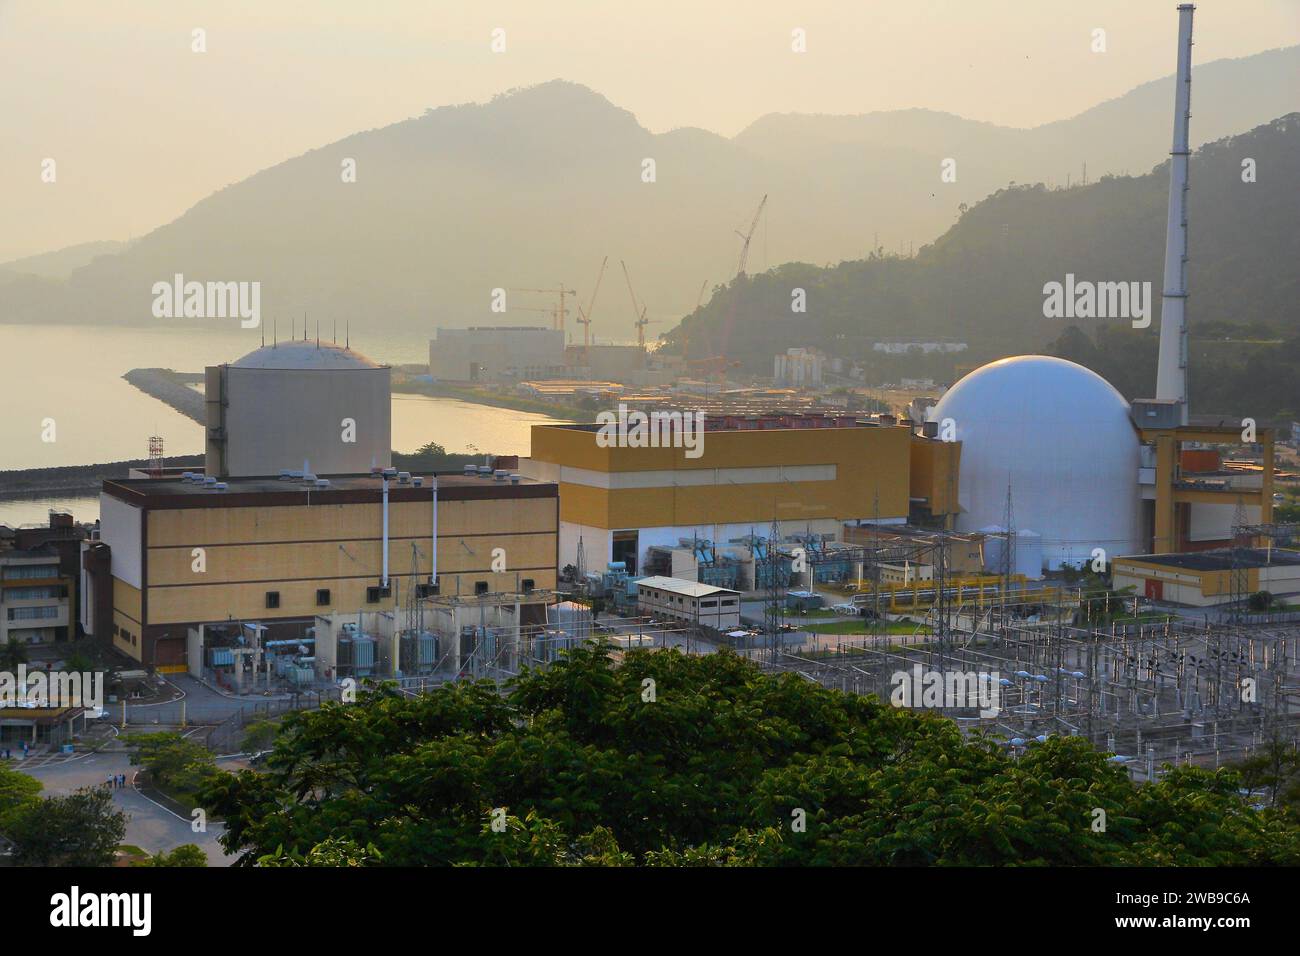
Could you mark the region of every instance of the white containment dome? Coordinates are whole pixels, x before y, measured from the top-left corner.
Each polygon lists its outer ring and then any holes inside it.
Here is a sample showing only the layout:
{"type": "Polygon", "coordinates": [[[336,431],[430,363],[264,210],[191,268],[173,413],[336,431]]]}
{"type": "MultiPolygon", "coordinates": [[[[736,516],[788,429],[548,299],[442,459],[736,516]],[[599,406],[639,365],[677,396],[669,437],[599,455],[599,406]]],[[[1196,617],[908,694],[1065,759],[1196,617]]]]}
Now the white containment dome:
{"type": "Polygon", "coordinates": [[[1002,359],[979,368],[956,383],[930,412],[931,420],[939,423],[939,435],[961,441],[958,528],[964,532],[1006,523],[1008,484],[1011,491],[1012,521],[1016,528],[1031,528],[1041,536],[1044,570],[1091,561],[1094,548],[1104,548],[1107,558],[1141,552],[1141,508],[1138,483],[1139,441],[1124,397],[1102,377],[1082,366],[1056,357],[1029,355],[1002,359]]]}
{"type": "Polygon", "coordinates": [[[318,475],[367,473],[373,465],[391,465],[391,370],[346,347],[324,342],[293,340],[260,347],[232,364],[206,368],[205,389],[207,416],[206,474],[224,477],[276,476],[284,469],[302,469],[305,460],[318,475]]]}

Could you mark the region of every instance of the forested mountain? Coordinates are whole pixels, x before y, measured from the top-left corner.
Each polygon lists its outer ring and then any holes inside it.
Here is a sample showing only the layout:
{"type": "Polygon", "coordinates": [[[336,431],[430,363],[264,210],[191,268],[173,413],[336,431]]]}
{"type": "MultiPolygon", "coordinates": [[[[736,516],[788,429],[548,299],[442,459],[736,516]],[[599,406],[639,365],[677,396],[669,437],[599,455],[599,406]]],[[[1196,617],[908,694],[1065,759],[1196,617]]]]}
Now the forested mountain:
{"type": "MultiPolygon", "coordinates": [[[[770,372],[772,354],[789,347],[812,346],[850,359],[869,356],[872,342],[886,338],[957,339],[973,346],[954,360],[961,363],[1045,348],[1075,324],[1088,334],[1060,345],[1079,354],[1081,341],[1101,334],[1102,353],[1124,338],[1120,355],[1127,360],[1154,348],[1159,324],[1169,172],[1167,162],[1142,177],[1110,176],[1084,187],[1050,189],[1042,185],[1006,187],[964,212],[951,230],[910,258],[882,252],[827,268],[795,263],[736,280],[664,337],[668,351],[679,351],[686,335],[692,356],[723,354],[754,372],[770,372]],[[1151,282],[1151,325],[1139,332],[1125,319],[1072,320],[1044,318],[1044,284],[1065,281],[1068,273],[1080,281],[1151,282]],[[807,313],[791,311],[795,288],[806,292],[807,313]]],[[[1266,342],[1300,335],[1300,228],[1300,195],[1292,186],[1300,172],[1300,114],[1291,114],[1247,133],[1204,146],[1191,159],[1189,323],[1194,341],[1245,325],[1260,348],[1286,349],[1266,342]],[[1254,160],[1256,182],[1243,181],[1243,161],[1254,160]]],[[[1206,344],[1201,359],[1241,364],[1245,358],[1206,344]]],[[[1193,394],[1211,386],[1211,377],[1192,369],[1193,394]]],[[[1276,409],[1300,407],[1280,394],[1269,402],[1276,409]]],[[[1297,378],[1278,386],[1294,397],[1297,378]]],[[[1153,380],[1129,389],[1150,392],[1153,380]]]]}

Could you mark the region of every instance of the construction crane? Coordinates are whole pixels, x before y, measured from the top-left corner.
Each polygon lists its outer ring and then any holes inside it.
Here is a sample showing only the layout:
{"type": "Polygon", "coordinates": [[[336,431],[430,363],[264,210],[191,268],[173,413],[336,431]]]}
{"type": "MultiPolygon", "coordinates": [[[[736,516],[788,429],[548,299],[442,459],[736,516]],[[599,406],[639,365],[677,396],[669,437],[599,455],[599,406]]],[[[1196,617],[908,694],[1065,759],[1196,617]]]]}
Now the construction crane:
{"type": "Polygon", "coordinates": [[[737,229],[736,233],[742,240],[742,247],[739,259],[737,277],[743,277],[746,273],[747,260],[751,241],[768,198],[765,193],[755,213],[748,232],[743,234],[737,229]]]}
{"type": "Polygon", "coordinates": [[[580,303],[577,307],[578,311],[577,321],[584,326],[584,338],[583,342],[584,352],[584,364],[589,364],[590,329],[591,317],[596,299],[607,263],[607,255],[602,262],[592,294],[585,312],[580,303]]]}
{"type": "Polygon", "coordinates": [[[553,320],[554,328],[564,332],[565,326],[565,318],[567,314],[566,301],[566,296],[577,295],[575,290],[567,289],[562,282],[557,288],[510,288],[510,292],[527,292],[558,295],[558,306],[553,313],[553,320]]]}
{"type": "MultiPolygon", "coordinates": [[[[727,309],[722,331],[719,351],[716,357],[720,360],[719,371],[720,379],[725,380],[726,368],[737,367],[738,363],[728,362],[727,356],[731,333],[736,320],[737,296],[734,291],[728,298],[727,309]]],[[[752,239],[768,198],[766,193],[759,204],[747,233],[741,233],[736,229],[736,233],[742,240],[742,246],[736,279],[744,278],[750,245],[752,239]]]]}
{"type": "Polygon", "coordinates": [[[638,338],[638,344],[643,350],[645,345],[644,327],[651,322],[646,318],[646,307],[640,305],[636,298],[625,262],[620,259],[620,264],[623,271],[633,306],[638,338]]]}

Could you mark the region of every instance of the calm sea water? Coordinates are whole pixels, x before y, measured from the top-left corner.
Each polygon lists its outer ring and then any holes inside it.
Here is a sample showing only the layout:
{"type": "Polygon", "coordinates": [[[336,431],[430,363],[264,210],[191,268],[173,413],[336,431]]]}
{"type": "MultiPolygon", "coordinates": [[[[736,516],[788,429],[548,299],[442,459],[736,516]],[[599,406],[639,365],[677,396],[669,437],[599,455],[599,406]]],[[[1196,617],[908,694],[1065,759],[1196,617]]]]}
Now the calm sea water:
{"type": "MultiPolygon", "coordinates": [[[[203,427],[128,384],[121,376],[134,367],[164,367],[182,371],[201,371],[205,366],[233,361],[262,344],[259,330],[196,328],[123,329],[70,326],[0,325],[0,470],[77,465],[148,457],[148,437],[162,435],[167,455],[200,454],[203,449],[203,427]]],[[[542,415],[419,395],[394,394],[392,415],[393,445],[397,451],[410,452],[432,440],[452,452],[475,451],[498,454],[528,454],[530,426],[553,420],[542,415]]],[[[0,501],[0,525],[44,522],[51,507],[71,510],[79,521],[98,517],[98,499],[93,497],[0,501]]],[[[427,340],[387,336],[371,339],[352,330],[351,346],[378,361],[396,364],[427,362],[427,340]]]]}

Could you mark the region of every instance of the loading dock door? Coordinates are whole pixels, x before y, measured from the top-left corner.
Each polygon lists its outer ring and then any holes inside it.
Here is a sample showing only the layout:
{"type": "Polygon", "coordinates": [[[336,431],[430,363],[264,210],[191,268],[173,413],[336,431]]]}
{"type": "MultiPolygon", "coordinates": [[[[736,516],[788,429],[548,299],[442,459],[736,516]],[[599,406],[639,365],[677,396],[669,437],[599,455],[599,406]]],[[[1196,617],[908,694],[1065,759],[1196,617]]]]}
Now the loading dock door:
{"type": "Polygon", "coordinates": [[[1145,597],[1154,600],[1163,600],[1163,582],[1159,580],[1158,579],[1145,579],[1145,597]]]}

